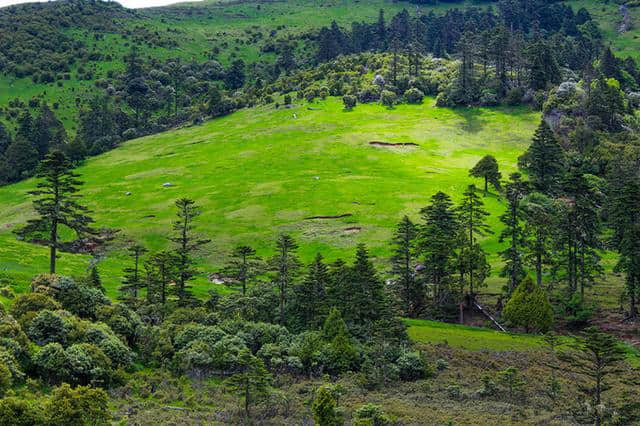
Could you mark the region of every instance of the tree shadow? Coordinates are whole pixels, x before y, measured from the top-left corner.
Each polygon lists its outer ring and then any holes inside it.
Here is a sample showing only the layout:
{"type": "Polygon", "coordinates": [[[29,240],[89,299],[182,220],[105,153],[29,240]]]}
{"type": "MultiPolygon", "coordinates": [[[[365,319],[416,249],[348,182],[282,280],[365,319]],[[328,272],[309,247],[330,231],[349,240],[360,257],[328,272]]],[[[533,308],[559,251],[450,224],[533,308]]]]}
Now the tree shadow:
{"type": "Polygon", "coordinates": [[[480,117],[484,113],[478,108],[455,108],[451,110],[464,121],[460,124],[460,128],[464,131],[470,133],[477,133],[482,131],[487,122],[487,120],[480,117]]]}

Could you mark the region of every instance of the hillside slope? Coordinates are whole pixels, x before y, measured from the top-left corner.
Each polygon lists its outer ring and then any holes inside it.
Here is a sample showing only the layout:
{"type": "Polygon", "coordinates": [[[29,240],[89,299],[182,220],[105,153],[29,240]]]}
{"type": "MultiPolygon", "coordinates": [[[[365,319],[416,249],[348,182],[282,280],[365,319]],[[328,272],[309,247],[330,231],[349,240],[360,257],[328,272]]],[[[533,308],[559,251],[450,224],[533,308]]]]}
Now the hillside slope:
{"type": "MultiPolygon", "coordinates": [[[[414,218],[435,192],[442,189],[456,199],[473,179],[468,177],[468,171],[484,154],[491,153],[496,157],[505,176],[515,169],[517,158],[527,146],[539,119],[539,113],[522,108],[485,108],[453,109],[435,108],[433,99],[426,98],[423,105],[405,105],[390,109],[377,104],[361,105],[347,113],[338,99],[330,99],[279,111],[273,105],[241,111],[203,125],[160,134],[125,143],[121,148],[92,159],[78,170],[86,184],[83,191],[99,225],[121,229],[123,237],[135,239],[154,249],[162,249],[174,214],[172,204],[179,196],[196,199],[203,212],[198,224],[199,230],[213,240],[203,257],[204,269],[209,271],[222,264],[230,249],[238,243],[251,244],[262,254],[268,254],[278,232],[290,232],[300,241],[302,258],[307,261],[319,250],[331,261],[340,256],[351,258],[354,245],[359,242],[367,242],[375,256],[386,256],[393,227],[406,213],[414,218]],[[372,141],[396,143],[414,143],[418,146],[394,147],[370,145],[372,141]],[[316,216],[335,216],[351,215],[337,219],[307,219],[316,216]]],[[[26,192],[34,187],[34,180],[28,180],[19,184],[0,188],[0,267],[23,273],[23,284],[31,276],[46,269],[45,249],[17,242],[10,231],[28,218],[30,206],[26,192]]],[[[113,291],[123,266],[113,259],[113,254],[102,265],[107,287],[113,291]]],[[[497,231],[503,203],[494,194],[484,199],[492,214],[490,222],[497,231]]],[[[78,272],[89,260],[67,255],[59,262],[63,273],[78,272]]],[[[493,257],[498,250],[497,236],[493,235],[485,243],[493,257]]]]}

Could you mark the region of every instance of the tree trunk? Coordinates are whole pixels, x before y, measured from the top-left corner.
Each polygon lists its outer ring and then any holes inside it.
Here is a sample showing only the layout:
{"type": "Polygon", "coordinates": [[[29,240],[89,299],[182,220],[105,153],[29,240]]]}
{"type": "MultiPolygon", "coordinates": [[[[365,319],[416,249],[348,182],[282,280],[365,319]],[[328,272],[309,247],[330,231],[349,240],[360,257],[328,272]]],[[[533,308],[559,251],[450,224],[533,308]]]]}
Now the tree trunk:
{"type": "Polygon", "coordinates": [[[56,274],[56,263],[57,241],[57,221],[55,218],[52,223],[52,227],[50,237],[50,244],[51,242],[50,251],[50,274],[56,274]]]}

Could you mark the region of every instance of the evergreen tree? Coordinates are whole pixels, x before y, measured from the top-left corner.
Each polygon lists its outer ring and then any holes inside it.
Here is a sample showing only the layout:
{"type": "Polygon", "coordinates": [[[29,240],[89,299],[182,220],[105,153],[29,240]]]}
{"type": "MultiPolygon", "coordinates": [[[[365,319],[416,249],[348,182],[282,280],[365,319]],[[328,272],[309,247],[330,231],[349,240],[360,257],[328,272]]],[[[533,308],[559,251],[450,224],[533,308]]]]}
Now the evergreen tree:
{"type": "Polygon", "coordinates": [[[244,413],[248,420],[251,416],[251,407],[257,402],[267,397],[270,394],[272,377],[265,367],[262,360],[252,355],[249,350],[244,350],[236,357],[236,369],[234,375],[225,381],[225,386],[232,392],[242,397],[244,413]]]}
{"type": "Polygon", "coordinates": [[[376,25],[376,37],[379,50],[384,50],[386,47],[386,26],[384,14],[384,10],[380,9],[379,11],[377,24],[376,25]]]}
{"type": "Polygon", "coordinates": [[[312,410],[314,417],[315,424],[319,426],[342,426],[344,423],[337,409],[337,402],[331,387],[330,385],[323,385],[316,390],[316,394],[312,404],[312,410]]]}
{"type": "Polygon", "coordinates": [[[90,268],[86,281],[89,286],[100,290],[103,294],[106,292],[102,284],[102,280],[97,266],[94,262],[90,268]]]}
{"type": "Polygon", "coordinates": [[[242,294],[246,295],[248,282],[260,273],[260,259],[256,256],[256,252],[251,246],[238,246],[233,250],[231,259],[224,269],[225,274],[232,277],[235,281],[240,283],[242,287],[242,294]]]}
{"type": "Polygon", "coordinates": [[[317,254],[314,261],[309,265],[307,275],[303,281],[293,287],[291,306],[291,310],[297,324],[297,329],[302,330],[317,330],[324,321],[328,314],[327,295],[327,287],[329,280],[329,272],[321,254],[317,254]]]}
{"type": "Polygon", "coordinates": [[[600,259],[597,251],[602,245],[600,238],[601,226],[599,207],[602,203],[602,193],[599,188],[600,180],[594,176],[583,174],[579,168],[574,167],[566,176],[563,182],[563,187],[566,193],[563,220],[564,241],[566,249],[567,274],[571,291],[576,291],[579,286],[582,297],[586,285],[592,285],[596,277],[602,273],[602,269],[599,263],[600,259]]]}
{"type": "Polygon", "coordinates": [[[393,240],[394,254],[391,260],[393,274],[396,278],[395,283],[397,287],[404,311],[410,317],[417,317],[424,307],[425,297],[423,286],[417,279],[415,272],[416,263],[414,246],[416,242],[417,230],[413,222],[406,215],[398,225],[393,240]]]}
{"type": "Polygon", "coordinates": [[[39,155],[39,159],[43,159],[51,148],[56,148],[61,149],[67,141],[67,137],[66,132],[62,123],[55,115],[45,102],[41,107],[39,115],[34,121],[33,126],[31,141],[34,146],[37,150],[39,155]]]}
{"type": "Polygon", "coordinates": [[[227,71],[225,77],[225,83],[226,87],[230,90],[236,90],[240,88],[244,85],[246,77],[245,72],[245,64],[243,60],[239,59],[233,61],[230,68],[227,71]]]}
{"type": "Polygon", "coordinates": [[[494,188],[498,191],[501,189],[500,180],[502,178],[497,161],[492,155],[485,155],[469,172],[470,177],[484,178],[484,191],[486,195],[488,191],[488,184],[491,183],[494,188]]]}
{"type": "Polygon", "coordinates": [[[4,123],[0,123],[0,155],[2,155],[7,149],[11,143],[11,136],[3,124],[4,123]]]}
{"type": "Polygon", "coordinates": [[[626,292],[629,300],[629,312],[628,319],[637,320],[638,316],[637,302],[640,295],[640,178],[637,174],[637,167],[635,162],[624,159],[616,159],[612,163],[609,175],[607,206],[606,210],[609,218],[609,223],[613,231],[612,244],[620,255],[615,270],[625,273],[626,292]]]}
{"type": "Polygon", "coordinates": [[[465,230],[466,236],[467,253],[466,253],[468,281],[469,283],[470,294],[474,295],[474,275],[479,265],[474,263],[484,257],[480,255],[481,247],[476,248],[476,237],[493,233],[486,221],[486,217],[490,215],[484,208],[484,204],[481,199],[477,194],[477,188],[473,185],[469,185],[463,195],[462,201],[458,208],[459,218],[461,224],[465,230]]]}
{"type": "Polygon", "coordinates": [[[622,371],[620,363],[625,359],[625,351],[616,338],[591,327],[585,331],[584,336],[576,340],[571,346],[573,350],[561,352],[558,357],[568,365],[564,369],[583,376],[590,381],[590,385],[586,386],[579,385],[578,389],[588,397],[592,399],[591,404],[595,409],[588,412],[581,410],[576,413],[579,417],[589,416],[580,420],[600,426],[603,420],[603,411],[600,407],[602,403],[602,394],[610,388],[606,381],[608,377],[617,375],[622,371]]]}
{"type": "Polygon", "coordinates": [[[516,326],[524,327],[527,333],[533,330],[541,332],[547,332],[551,327],[553,323],[553,309],[546,296],[544,290],[533,282],[531,278],[527,276],[518,286],[505,306],[502,313],[504,317],[512,324],[516,326]]]}
{"type": "Polygon", "coordinates": [[[525,264],[533,267],[536,274],[536,281],[538,286],[542,286],[542,278],[544,265],[551,263],[550,253],[552,248],[553,237],[558,234],[558,218],[559,212],[557,204],[549,197],[543,194],[534,192],[530,194],[522,201],[523,211],[525,222],[525,233],[527,238],[524,244],[525,256],[524,258],[525,264]]]}
{"type": "MultiPolygon", "coordinates": [[[[178,279],[179,274],[176,266],[179,261],[175,253],[167,251],[161,251],[150,256],[144,263],[146,275],[147,301],[152,304],[160,304],[164,308],[168,302],[169,284],[178,279]]],[[[165,315],[163,310],[162,315],[165,315]]]]}
{"type": "Polygon", "coordinates": [[[520,168],[528,173],[534,188],[538,191],[545,193],[551,193],[556,190],[564,168],[564,152],[548,124],[543,119],[535,132],[532,143],[526,152],[519,159],[519,164],[520,168]]]}
{"type": "Polygon", "coordinates": [[[22,179],[31,176],[38,166],[38,153],[34,146],[27,140],[23,138],[16,138],[9,146],[6,151],[4,157],[7,165],[6,172],[8,182],[14,182],[22,179]]]}
{"type": "Polygon", "coordinates": [[[30,219],[25,226],[17,231],[17,235],[27,240],[37,240],[50,248],[50,273],[55,275],[56,269],[57,250],[62,250],[68,245],[60,241],[59,231],[61,227],[65,227],[75,232],[78,238],[88,235],[95,235],[96,233],[90,226],[93,220],[88,214],[90,213],[88,209],[77,202],[79,197],[78,192],[82,182],[77,179],[79,175],[71,171],[72,165],[66,156],[59,150],[54,150],[41,162],[36,176],[44,180],[37,184],[37,189],[28,193],[37,198],[32,202],[38,217],[34,219],[30,219]]]}
{"type": "Polygon", "coordinates": [[[506,198],[508,203],[507,210],[499,219],[505,226],[499,237],[499,242],[509,241],[509,246],[500,253],[505,263],[501,276],[508,278],[507,292],[510,294],[524,277],[524,271],[522,255],[525,242],[525,232],[523,224],[523,213],[521,205],[521,201],[528,191],[528,187],[527,183],[522,181],[520,173],[513,173],[505,187],[506,198]]]}
{"type": "Polygon", "coordinates": [[[422,209],[423,224],[420,229],[420,233],[417,248],[423,262],[424,269],[422,271],[425,281],[433,287],[433,298],[437,305],[441,304],[446,297],[451,284],[456,256],[456,249],[460,246],[461,225],[450,197],[441,191],[431,197],[431,204],[422,209]]]}
{"type": "Polygon", "coordinates": [[[348,318],[348,323],[363,327],[369,326],[373,323],[387,314],[387,307],[384,290],[384,284],[377,274],[366,247],[364,244],[359,244],[356,253],[356,259],[349,272],[349,284],[353,299],[353,304],[345,313],[345,317],[348,318]]]}
{"type": "Polygon", "coordinates": [[[148,250],[141,245],[135,244],[127,249],[129,255],[133,260],[133,266],[124,269],[124,276],[122,284],[119,289],[119,299],[128,304],[133,304],[137,301],[138,295],[138,291],[145,285],[141,271],[141,263],[142,257],[148,250]]]}
{"type": "Polygon", "coordinates": [[[278,239],[276,243],[276,248],[277,252],[275,256],[270,259],[270,268],[275,274],[275,281],[278,287],[279,297],[279,317],[281,326],[286,324],[286,314],[287,300],[289,289],[298,273],[300,268],[300,262],[295,254],[298,246],[290,236],[282,234],[278,239]]]}
{"type": "Polygon", "coordinates": [[[548,43],[541,38],[532,42],[527,49],[527,55],[529,71],[529,86],[535,90],[546,90],[551,83],[556,83],[560,81],[561,74],[559,65],[548,43]]]}
{"type": "Polygon", "coordinates": [[[204,245],[208,244],[211,240],[198,238],[194,233],[194,227],[193,222],[201,213],[193,200],[185,198],[181,198],[174,203],[177,208],[177,219],[173,224],[174,236],[169,238],[176,246],[175,252],[177,260],[176,265],[178,273],[178,279],[176,283],[176,292],[181,306],[185,306],[192,302],[193,297],[190,292],[188,283],[197,274],[194,256],[204,245]]]}

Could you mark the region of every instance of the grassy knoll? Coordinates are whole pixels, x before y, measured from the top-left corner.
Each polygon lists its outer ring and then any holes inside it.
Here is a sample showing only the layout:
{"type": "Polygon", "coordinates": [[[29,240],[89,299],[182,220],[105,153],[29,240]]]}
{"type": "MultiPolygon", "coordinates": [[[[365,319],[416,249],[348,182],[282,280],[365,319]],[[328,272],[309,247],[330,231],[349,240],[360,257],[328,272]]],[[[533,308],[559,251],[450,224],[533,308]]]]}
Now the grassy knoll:
{"type": "MultiPolygon", "coordinates": [[[[434,108],[432,99],[426,99],[424,105],[403,105],[390,110],[379,105],[359,105],[354,111],[344,112],[340,100],[331,98],[308,107],[306,103],[287,110],[276,110],[272,105],[243,111],[204,124],[127,142],[121,148],[90,160],[78,170],[86,183],[83,191],[99,225],[121,229],[123,236],[101,266],[108,289],[114,290],[122,267],[118,255],[125,238],[135,239],[154,249],[163,248],[174,213],[173,201],[183,195],[195,199],[204,212],[198,223],[199,230],[214,240],[201,261],[204,270],[211,270],[220,265],[231,248],[237,244],[252,244],[263,255],[269,254],[276,234],[289,231],[300,241],[302,259],[309,260],[319,250],[331,261],[339,256],[351,258],[354,245],[365,241],[380,260],[389,254],[387,246],[394,226],[405,213],[416,219],[419,210],[437,190],[442,190],[457,198],[472,180],[467,172],[484,154],[491,153],[496,157],[505,176],[515,170],[517,158],[528,145],[540,115],[525,108],[488,108],[448,109],[434,108]],[[369,141],[414,142],[418,147],[392,148],[370,146],[369,141]],[[314,216],[345,215],[353,216],[336,219],[304,219],[314,216]],[[162,187],[168,181],[175,186],[162,187]]],[[[0,268],[21,272],[24,278],[46,268],[46,249],[17,242],[9,230],[28,219],[30,204],[26,192],[34,187],[35,181],[30,180],[0,189],[0,268]]],[[[504,207],[503,201],[492,193],[484,199],[492,215],[489,220],[496,231],[500,229],[498,218],[504,207]]],[[[78,265],[87,265],[88,259],[65,255],[60,262],[62,273],[71,269],[79,273],[78,265]]],[[[484,241],[495,265],[500,247],[494,234],[484,241]]],[[[501,281],[497,277],[490,282],[497,287],[501,281]]]]}

